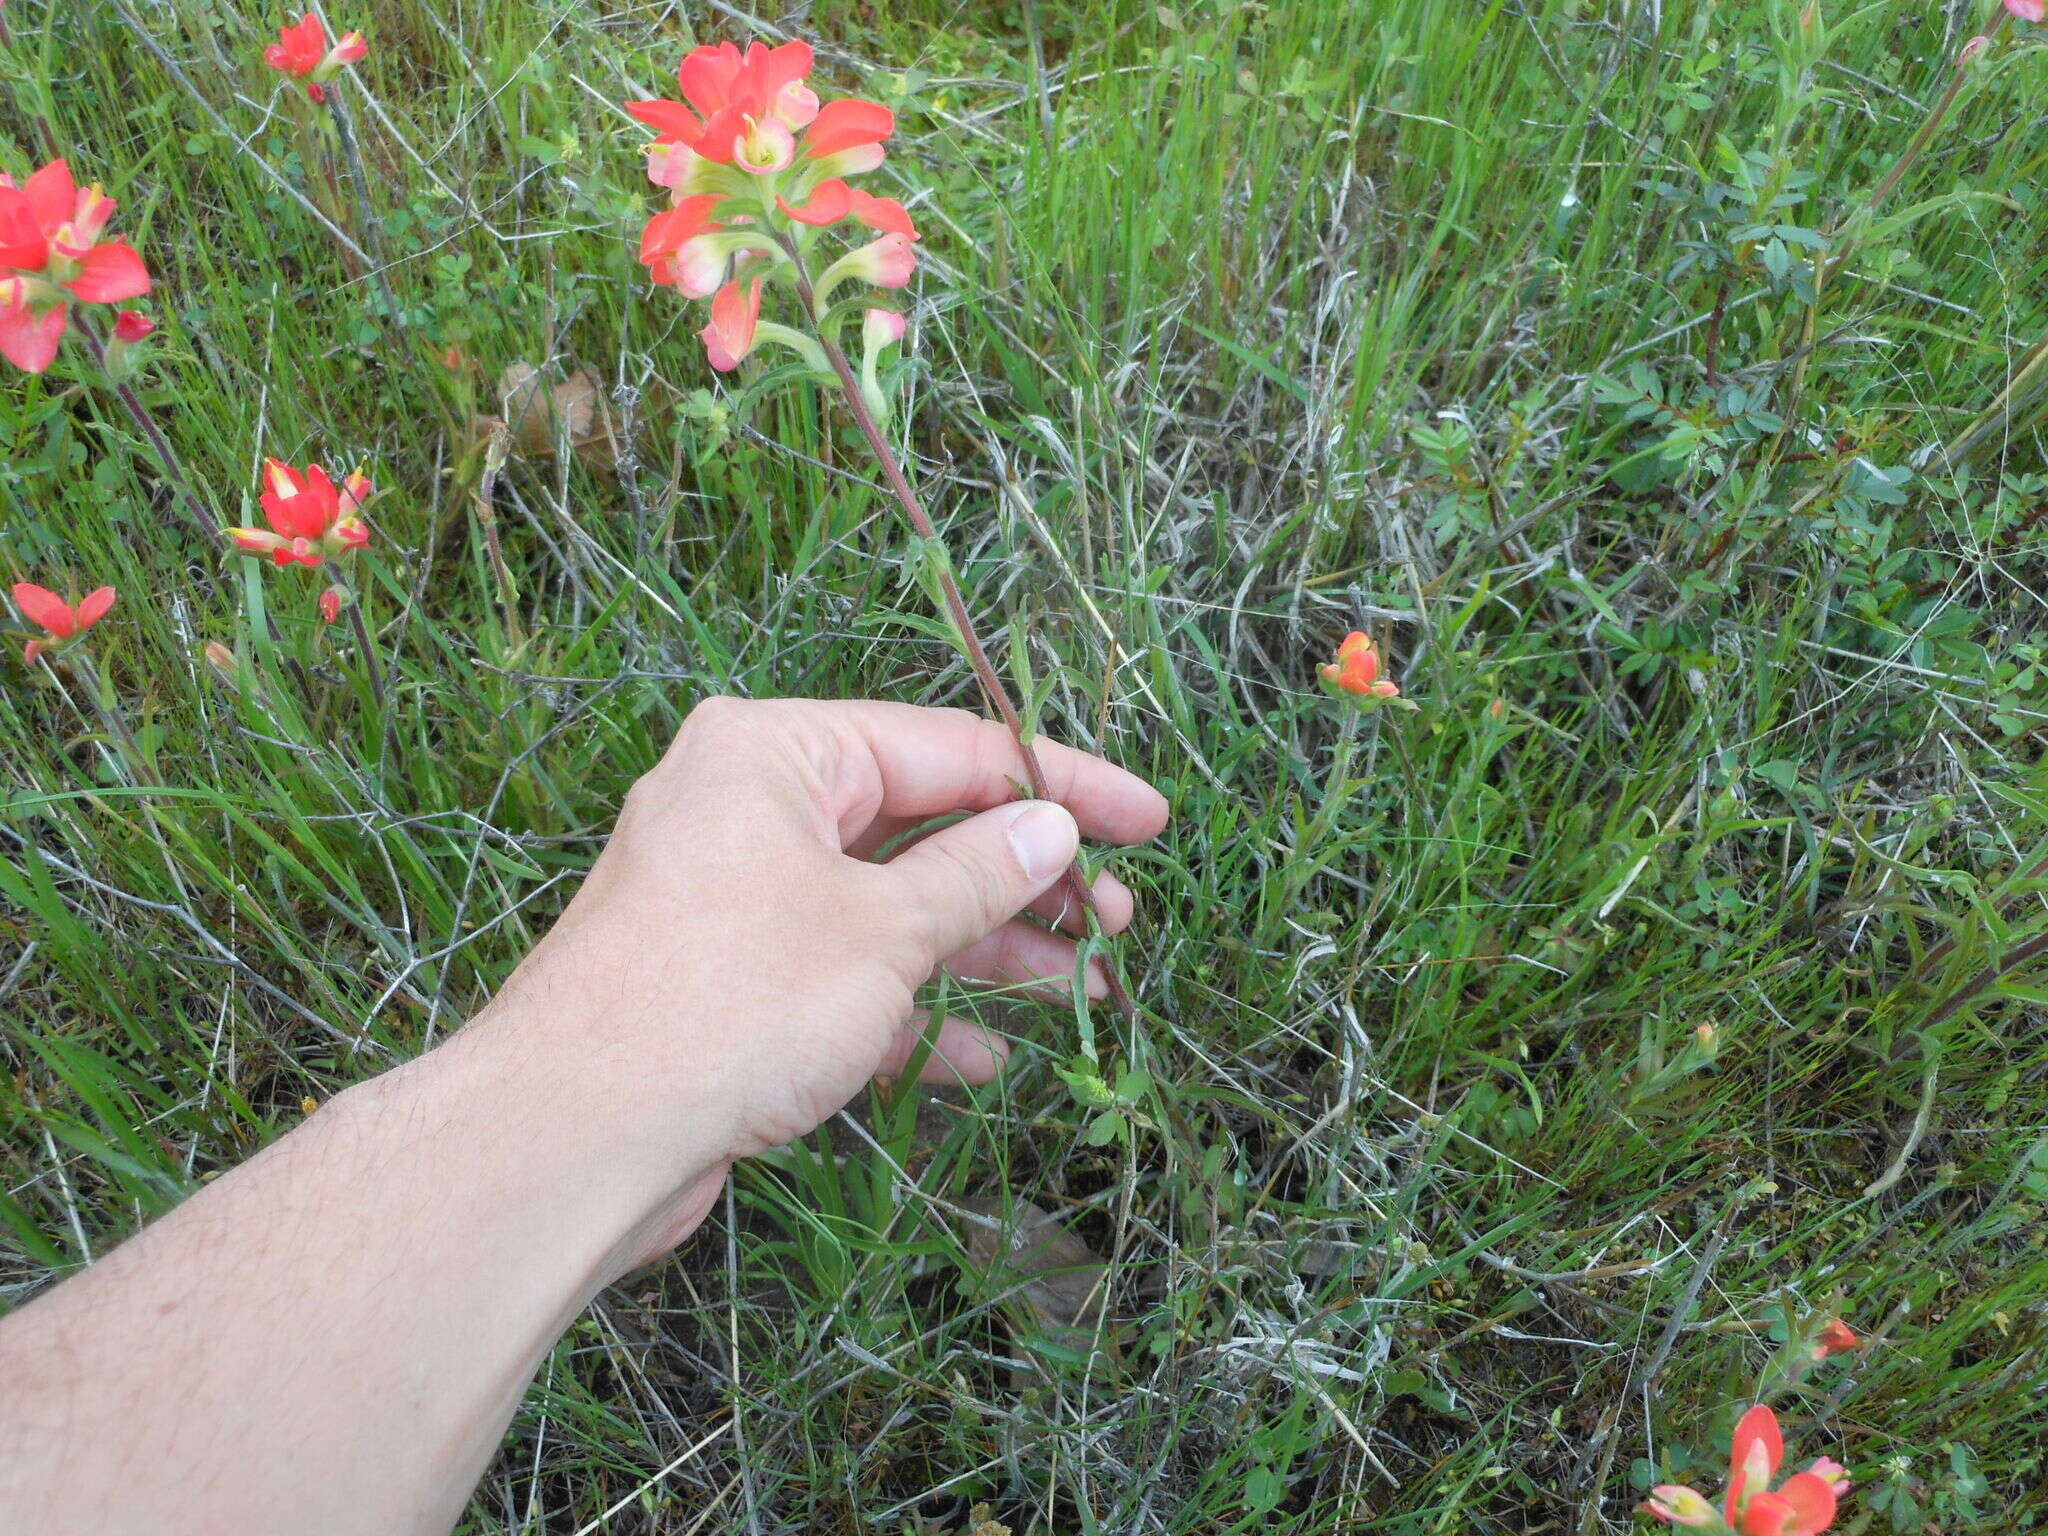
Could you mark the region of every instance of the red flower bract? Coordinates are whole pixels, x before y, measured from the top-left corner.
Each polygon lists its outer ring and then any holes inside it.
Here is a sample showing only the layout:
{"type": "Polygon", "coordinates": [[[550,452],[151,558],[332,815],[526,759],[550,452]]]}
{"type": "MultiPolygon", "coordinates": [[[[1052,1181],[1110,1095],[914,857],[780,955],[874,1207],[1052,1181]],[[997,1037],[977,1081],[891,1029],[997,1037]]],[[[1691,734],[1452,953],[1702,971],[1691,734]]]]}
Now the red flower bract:
{"type": "Polygon", "coordinates": [[[100,239],[117,206],[98,185],[78,189],[65,159],[51,160],[18,186],[12,177],[0,171],[0,354],[28,372],[41,373],[51,366],[68,323],[70,302],[116,303],[148,293],[152,279],[138,254],[125,241],[100,239]]]}
{"type": "Polygon", "coordinates": [[[778,193],[776,200],[778,208],[792,219],[814,226],[830,225],[850,215],[869,228],[883,232],[900,234],[912,240],[920,238],[908,212],[901,203],[893,199],[873,196],[839,178],[832,178],[818,184],[808,201],[800,207],[792,205],[778,193]]]}
{"type": "Polygon", "coordinates": [[[325,101],[324,83],[332,79],[341,69],[367,56],[368,43],[360,32],[350,31],[330,48],[324,26],[316,15],[307,12],[297,25],[280,27],[279,41],[265,49],[264,60],[270,68],[305,82],[308,95],[315,103],[325,101]]]}
{"type": "Polygon", "coordinates": [[[700,331],[711,366],[721,371],[732,371],[752,350],[755,343],[762,299],[762,279],[757,277],[744,287],[736,280],[724,286],[714,298],[711,309],[711,323],[700,331]]]}
{"type": "Polygon", "coordinates": [[[677,77],[684,101],[661,99],[627,102],[626,111],[658,132],[660,143],[681,143],[705,158],[720,163],[733,163],[737,146],[771,122],[786,135],[809,124],[819,113],[816,97],[804,83],[813,63],[811,46],[798,40],[773,48],[753,42],[744,55],[730,41],[694,50],[680,65],[677,77]]]}
{"type": "Polygon", "coordinates": [[[271,557],[280,566],[296,563],[314,567],[369,544],[369,528],[357,513],[374,489],[361,470],[350,475],[338,489],[321,465],[311,464],[303,471],[274,460],[266,460],[261,505],[270,530],[242,527],[226,530],[226,535],[241,553],[271,557]]]}
{"type": "Polygon", "coordinates": [[[843,98],[830,102],[820,109],[805,138],[805,158],[815,159],[865,145],[879,144],[893,134],[895,124],[894,113],[884,106],[858,98],[843,98]]]}
{"type": "Polygon", "coordinates": [[[643,232],[639,260],[649,268],[651,278],[657,285],[675,286],[690,297],[703,297],[717,291],[731,257],[714,243],[694,244],[699,236],[718,232],[722,227],[709,217],[722,199],[713,193],[683,198],[672,208],[652,216],[643,232]]]}
{"type": "Polygon", "coordinates": [[[1327,686],[1336,691],[1365,697],[1394,698],[1400,691],[1391,680],[1381,678],[1382,661],[1369,636],[1355,631],[1348,634],[1338,648],[1335,662],[1323,666],[1320,674],[1327,686]]]}
{"type": "Polygon", "coordinates": [[[24,645],[23,662],[32,665],[40,655],[74,639],[97,624],[114,606],[118,594],[113,586],[102,586],[72,605],[47,588],[21,581],[11,588],[14,601],[26,619],[46,631],[46,637],[32,638],[24,645]]]}
{"type": "Polygon", "coordinates": [[[1816,1360],[1824,1359],[1832,1354],[1852,1351],[1860,1347],[1863,1341],[1845,1321],[1837,1318],[1828,1320],[1817,1336],[1814,1346],[1814,1356],[1816,1360]]]}

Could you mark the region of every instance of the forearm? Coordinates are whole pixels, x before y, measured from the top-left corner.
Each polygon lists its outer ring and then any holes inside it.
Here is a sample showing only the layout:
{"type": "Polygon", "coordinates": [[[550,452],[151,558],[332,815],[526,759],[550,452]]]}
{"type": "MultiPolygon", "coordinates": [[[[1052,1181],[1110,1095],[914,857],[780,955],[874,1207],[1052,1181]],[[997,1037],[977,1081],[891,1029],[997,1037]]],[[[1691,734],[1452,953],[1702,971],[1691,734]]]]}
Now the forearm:
{"type": "MultiPolygon", "coordinates": [[[[876,703],[703,703],[662,762],[629,796],[614,837],[564,916],[481,1017],[428,1057],[341,1096],[272,1148],[0,1326],[0,1531],[165,1536],[188,1532],[443,1533],[457,1516],[540,1357],[602,1283],[679,1242],[710,1207],[730,1161],[806,1136],[871,1080],[919,1060],[931,1080],[993,1081],[1003,1049],[966,1019],[946,1019],[928,1042],[913,997],[937,964],[1002,985],[1065,984],[1081,963],[1074,939],[1025,920],[1026,909],[1073,926],[1063,894],[1043,907],[1086,833],[1124,842],[1150,838],[1166,820],[1165,801],[1132,776],[1052,742],[1038,745],[1060,805],[1014,801],[1014,742],[1002,727],[963,714],[876,703]]],[[[1109,933],[1129,921],[1130,894],[1112,881],[1097,887],[1095,917],[1109,933]]]]}
{"type": "Polygon", "coordinates": [[[662,1181],[625,1176],[600,1139],[606,1119],[598,1085],[548,1055],[517,1018],[500,1015],[417,1062],[341,1094],[304,1125],[0,1328],[0,1528],[44,1532],[447,1531],[482,1471],[540,1358],[599,1287],[648,1245],[647,1227],[664,1222],[662,1181]]]}

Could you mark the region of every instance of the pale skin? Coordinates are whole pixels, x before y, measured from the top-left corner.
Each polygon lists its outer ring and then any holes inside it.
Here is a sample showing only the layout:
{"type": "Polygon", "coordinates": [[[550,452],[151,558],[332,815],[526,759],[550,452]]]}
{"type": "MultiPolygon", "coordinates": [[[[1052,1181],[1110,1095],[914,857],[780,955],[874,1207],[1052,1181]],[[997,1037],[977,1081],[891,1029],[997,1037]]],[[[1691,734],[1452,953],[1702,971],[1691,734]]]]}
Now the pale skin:
{"type": "MultiPolygon", "coordinates": [[[[963,713],[878,703],[708,701],[693,713],[663,761],[629,795],[612,840],[566,913],[477,1018],[433,1052],[338,1095],[298,1128],[0,1324],[0,1530],[102,1536],[283,1532],[446,1533],[461,1512],[542,1356],[603,1285],[673,1249],[703,1221],[734,1162],[808,1134],[878,1076],[901,1072],[920,1042],[912,994],[938,968],[997,986],[1067,987],[1075,974],[1074,916],[1057,887],[1081,837],[1135,844],[1163,829],[1166,802],[1144,782],[1089,755],[1040,742],[1053,801],[1016,801],[1017,749],[1001,726],[963,713]],[[874,862],[906,832],[952,812],[975,813],[874,862]]],[[[1002,1041],[949,1018],[925,1076],[987,1083],[1008,1054],[1002,1041]]],[[[1095,887],[1105,929],[1130,921],[1131,894],[1106,876],[1095,887]]]]}

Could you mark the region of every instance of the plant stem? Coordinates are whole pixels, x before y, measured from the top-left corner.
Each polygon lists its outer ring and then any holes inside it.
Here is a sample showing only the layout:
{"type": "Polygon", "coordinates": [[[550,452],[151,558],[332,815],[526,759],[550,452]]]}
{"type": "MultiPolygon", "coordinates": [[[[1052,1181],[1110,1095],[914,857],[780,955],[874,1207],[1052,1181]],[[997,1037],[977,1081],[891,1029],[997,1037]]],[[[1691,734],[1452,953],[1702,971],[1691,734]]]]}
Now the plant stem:
{"type": "MultiPolygon", "coordinates": [[[[1802,333],[1800,353],[1783,415],[1789,427],[1801,399],[1810,362],[1817,348],[1818,327],[1824,287],[1830,273],[1846,264],[1867,221],[1872,219],[1926,149],[1951,112],[1976,62],[1964,57],[1955,63],[1946,89],[1866,203],[1829,231],[1823,248],[1813,263],[1813,299],[1808,307],[1802,333]]],[[[2002,7],[1984,36],[1995,41],[2010,16],[2002,7]]],[[[1774,448],[1782,443],[1786,429],[1781,429],[1774,441],[1774,448]]]]}
{"type": "MultiPolygon", "coordinates": [[[[807,271],[793,243],[784,247],[792,260],[802,306],[840,384],[842,397],[877,463],[885,481],[915,532],[922,538],[939,543],[939,533],[891,450],[864,398],[857,373],[834,339],[817,325],[813,288],[807,271]]],[[[1018,748],[1033,797],[1051,800],[1048,782],[1018,710],[989,659],[949,564],[940,562],[937,575],[947,610],[986,698],[1008,728],[1018,748]]],[[[1113,955],[1106,952],[1100,957],[1109,998],[1128,1021],[1136,1022],[1139,1015],[1113,955]]],[[[1099,917],[1089,878],[1077,857],[1065,878],[1075,900],[1092,923],[1099,917]]]]}
{"type": "Polygon", "coordinates": [[[1314,857],[1332,831],[1339,813],[1348,801],[1348,784],[1359,738],[1362,711],[1346,706],[1343,710],[1338,739],[1333,748],[1331,765],[1323,781],[1318,805],[1295,847],[1281,886],[1282,894],[1280,905],[1283,911],[1291,908],[1317,870],[1314,857]]]}
{"type": "MultiPolygon", "coordinates": [[[[1886,201],[1910,168],[1922,154],[1951,111],[1970,73],[1976,67],[1975,60],[1959,59],[1952,69],[1950,82],[1936,104],[1885,177],[1873,192],[1867,204],[1852,217],[1852,221],[1873,216],[1886,201]]],[[[2009,19],[2009,13],[2001,8],[1984,37],[1994,41],[2009,19]]]]}
{"type": "Polygon", "coordinates": [[[333,563],[333,583],[347,595],[346,605],[373,698],[381,719],[388,719],[383,681],[374,646],[363,611],[360,591],[344,572],[338,561],[333,563]]]}
{"type": "Polygon", "coordinates": [[[500,425],[493,432],[485,450],[484,464],[475,494],[475,513],[484,535],[487,555],[498,590],[506,633],[515,650],[524,645],[524,635],[517,616],[517,587],[504,555],[493,502],[496,479],[510,452],[510,430],[500,425]]]}
{"type": "Polygon", "coordinates": [[[342,83],[338,80],[326,86],[328,110],[335,125],[355,194],[360,231],[371,252],[370,274],[378,287],[389,322],[395,326],[401,322],[400,307],[389,281],[379,227],[369,201],[368,184],[342,92],[342,83]]]}
{"type": "MultiPolygon", "coordinates": [[[[127,382],[112,382],[113,392],[150,444],[184,505],[188,517],[203,536],[210,541],[219,538],[220,527],[196,496],[169,441],[136,391],[127,382]]],[[[74,324],[86,340],[100,374],[108,379],[106,346],[92,322],[82,315],[74,315],[74,324]]]]}

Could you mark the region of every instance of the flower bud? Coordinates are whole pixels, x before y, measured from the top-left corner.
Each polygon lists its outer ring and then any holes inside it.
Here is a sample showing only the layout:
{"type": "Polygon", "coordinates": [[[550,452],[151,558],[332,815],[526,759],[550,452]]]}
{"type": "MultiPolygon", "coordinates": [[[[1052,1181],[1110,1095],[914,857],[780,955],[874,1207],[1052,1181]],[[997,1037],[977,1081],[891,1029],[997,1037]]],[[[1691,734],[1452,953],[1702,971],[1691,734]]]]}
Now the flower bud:
{"type": "Polygon", "coordinates": [[[1991,42],[1990,36],[1980,34],[1968,40],[1961,49],[1958,58],[1958,66],[1966,68],[1975,65],[1989,49],[1991,42]]]}
{"type": "Polygon", "coordinates": [[[891,404],[880,378],[880,357],[884,348],[901,342],[906,330],[906,318],[899,312],[870,307],[865,313],[862,330],[863,347],[861,390],[869,409],[878,422],[886,423],[891,413],[891,404]]]}
{"type": "Polygon", "coordinates": [[[122,343],[133,344],[149,336],[156,328],[155,322],[145,315],[135,310],[121,310],[117,316],[114,327],[115,339],[122,343]]]}
{"type": "Polygon", "coordinates": [[[905,316],[898,312],[877,308],[870,308],[865,313],[863,327],[863,345],[865,350],[872,352],[889,345],[901,342],[906,332],[907,324],[905,316]]]}
{"type": "Polygon", "coordinates": [[[915,270],[916,254],[911,241],[899,232],[891,232],[854,251],[845,259],[852,274],[879,287],[899,288],[908,284],[915,270]]]}
{"type": "Polygon", "coordinates": [[[1651,1496],[1641,1507],[1645,1512],[1666,1523],[1689,1526],[1705,1526],[1715,1522],[1717,1517],[1712,1505],[1694,1489],[1683,1485],[1659,1485],[1651,1490],[1651,1496]]]}
{"type": "Polygon", "coordinates": [[[359,467],[344,479],[338,493],[338,505],[344,513],[352,512],[367,504],[376,494],[374,484],[363,468],[359,467]]]}
{"type": "Polygon", "coordinates": [[[1849,1352],[1858,1349],[1864,1341],[1846,1322],[1838,1318],[1832,1318],[1827,1321],[1818,1333],[1813,1346],[1813,1352],[1815,1360],[1823,1360],[1832,1354],[1849,1352]]]}

